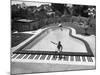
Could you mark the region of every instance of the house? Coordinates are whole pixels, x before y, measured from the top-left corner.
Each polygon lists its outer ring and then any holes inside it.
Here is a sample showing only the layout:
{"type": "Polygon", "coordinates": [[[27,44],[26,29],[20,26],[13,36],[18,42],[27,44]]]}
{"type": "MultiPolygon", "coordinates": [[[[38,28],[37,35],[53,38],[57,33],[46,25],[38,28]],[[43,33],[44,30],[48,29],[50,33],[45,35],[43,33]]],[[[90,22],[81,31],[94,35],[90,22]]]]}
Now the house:
{"type": "Polygon", "coordinates": [[[23,19],[19,19],[12,22],[12,31],[16,31],[20,32],[25,31],[29,31],[33,29],[31,23],[35,21],[33,20],[23,19]]]}

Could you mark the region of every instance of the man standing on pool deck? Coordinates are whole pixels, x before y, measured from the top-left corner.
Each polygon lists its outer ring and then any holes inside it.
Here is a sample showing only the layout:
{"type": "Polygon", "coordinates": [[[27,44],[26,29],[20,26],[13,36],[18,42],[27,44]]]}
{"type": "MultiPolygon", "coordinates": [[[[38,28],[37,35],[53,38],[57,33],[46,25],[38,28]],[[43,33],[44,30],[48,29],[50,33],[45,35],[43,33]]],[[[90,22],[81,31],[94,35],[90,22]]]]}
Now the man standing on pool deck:
{"type": "Polygon", "coordinates": [[[61,54],[60,53],[62,52],[63,46],[61,45],[61,41],[60,41],[57,43],[56,43],[52,41],[50,42],[52,43],[56,45],[57,45],[57,51],[55,51],[55,56],[54,56],[55,58],[57,53],[59,56],[59,58],[61,58],[61,54]]]}
{"type": "Polygon", "coordinates": [[[61,54],[63,47],[63,45],[62,47],[60,40],[57,45],[57,47],[58,51],[57,51],[59,55],[59,58],[61,58],[60,52],[61,54]]]}
{"type": "Polygon", "coordinates": [[[58,25],[60,28],[62,32],[62,29],[63,31],[62,26],[61,24],[58,25]]]}

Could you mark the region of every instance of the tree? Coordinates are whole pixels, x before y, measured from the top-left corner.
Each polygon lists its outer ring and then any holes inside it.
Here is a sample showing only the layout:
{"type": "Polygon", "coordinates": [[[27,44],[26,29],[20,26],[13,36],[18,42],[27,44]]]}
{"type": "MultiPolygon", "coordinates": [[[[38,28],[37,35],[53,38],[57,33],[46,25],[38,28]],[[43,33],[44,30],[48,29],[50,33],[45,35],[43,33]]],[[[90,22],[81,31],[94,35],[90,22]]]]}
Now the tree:
{"type": "Polygon", "coordinates": [[[54,11],[58,11],[62,14],[64,14],[64,10],[65,8],[64,4],[59,4],[53,3],[52,2],[51,7],[53,10],[54,11]]]}

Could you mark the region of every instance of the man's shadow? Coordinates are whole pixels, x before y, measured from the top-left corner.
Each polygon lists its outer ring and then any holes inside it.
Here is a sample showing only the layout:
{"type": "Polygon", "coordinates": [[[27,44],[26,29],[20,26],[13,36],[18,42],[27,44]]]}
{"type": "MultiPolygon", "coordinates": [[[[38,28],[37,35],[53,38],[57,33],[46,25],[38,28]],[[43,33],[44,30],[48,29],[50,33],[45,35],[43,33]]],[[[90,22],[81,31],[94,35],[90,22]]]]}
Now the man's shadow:
{"type": "Polygon", "coordinates": [[[61,53],[63,52],[59,52],[55,51],[55,53],[53,57],[54,58],[58,58],[60,60],[63,58],[61,53]]]}

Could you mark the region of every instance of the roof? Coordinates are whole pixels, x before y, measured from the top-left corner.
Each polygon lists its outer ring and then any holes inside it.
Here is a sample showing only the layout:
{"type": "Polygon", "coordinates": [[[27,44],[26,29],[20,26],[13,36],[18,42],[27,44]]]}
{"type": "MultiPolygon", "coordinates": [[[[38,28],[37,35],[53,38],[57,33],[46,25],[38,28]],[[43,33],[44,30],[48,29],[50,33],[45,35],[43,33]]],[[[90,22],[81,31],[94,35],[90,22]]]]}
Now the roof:
{"type": "Polygon", "coordinates": [[[35,20],[23,19],[18,19],[20,20],[16,20],[22,22],[28,22],[26,23],[31,22],[35,20]]]}

